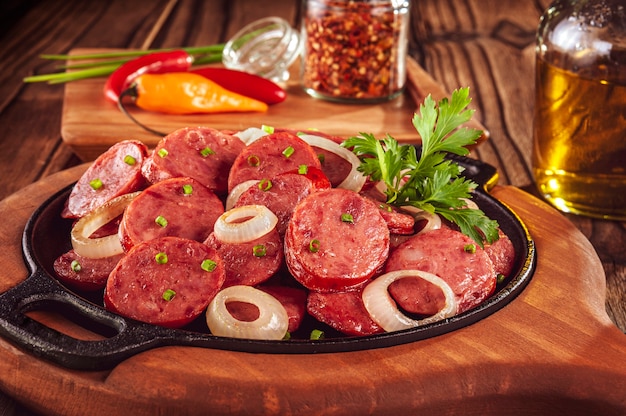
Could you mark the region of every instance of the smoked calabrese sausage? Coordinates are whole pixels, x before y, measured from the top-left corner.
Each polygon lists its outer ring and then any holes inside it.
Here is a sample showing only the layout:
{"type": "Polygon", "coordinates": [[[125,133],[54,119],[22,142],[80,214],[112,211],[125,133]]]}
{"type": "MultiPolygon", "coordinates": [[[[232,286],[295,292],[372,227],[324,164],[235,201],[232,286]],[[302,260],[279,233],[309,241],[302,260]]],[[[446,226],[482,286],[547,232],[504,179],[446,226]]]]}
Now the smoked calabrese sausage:
{"type": "Polygon", "coordinates": [[[104,293],[104,304],[107,309],[126,317],[152,324],[173,328],[181,327],[191,322],[206,310],[209,303],[222,287],[225,279],[225,271],[223,262],[216,250],[200,242],[177,237],[164,237],[150,240],[135,245],[118,263],[109,276],[104,293]]]}
{"type": "Polygon", "coordinates": [[[510,239],[499,229],[499,239],[495,242],[491,244],[485,245],[485,250],[491,259],[494,265],[495,272],[504,276],[508,276],[513,270],[515,254],[515,249],[510,239]]]}
{"type": "Polygon", "coordinates": [[[283,236],[286,230],[289,221],[296,205],[310,194],[322,189],[330,189],[330,183],[321,170],[314,168],[308,168],[306,174],[302,174],[289,172],[280,174],[250,187],[241,194],[234,207],[258,204],[263,205],[270,209],[278,218],[278,222],[276,227],[280,235],[283,236]]]}
{"type": "Polygon", "coordinates": [[[340,291],[356,287],[371,277],[383,267],[389,251],[389,231],[386,223],[373,202],[352,191],[336,188],[313,193],[298,204],[295,209],[285,235],[285,260],[289,270],[295,279],[308,289],[325,292],[340,291]]]}
{"type": "MultiPolygon", "coordinates": [[[[333,187],[337,187],[347,176],[351,169],[351,164],[342,157],[330,151],[314,146],[312,146],[320,161],[322,170],[330,181],[333,187]]],[[[318,136],[332,141],[338,144],[342,143],[344,139],[341,137],[314,130],[301,130],[277,128],[276,127],[275,132],[288,132],[297,135],[301,133],[305,134],[318,136]]]]}
{"type": "Polygon", "coordinates": [[[147,146],[138,140],[127,140],[115,144],[99,156],[87,170],[81,176],[73,188],[68,198],[66,206],[62,214],[64,218],[79,218],[108,201],[118,196],[140,190],[145,186],[145,180],[141,172],[142,165],[148,154],[147,146]]]}
{"type": "Polygon", "coordinates": [[[139,242],[166,236],[173,236],[182,237],[202,242],[206,239],[211,232],[216,221],[224,211],[223,203],[214,193],[199,182],[189,177],[177,177],[161,181],[148,187],[128,205],[123,215],[119,231],[122,246],[127,250],[139,242]]]}
{"type": "Polygon", "coordinates": [[[103,289],[110,273],[123,256],[122,254],[100,258],[89,258],[79,255],[72,249],[58,257],[53,264],[54,271],[60,280],[72,288],[84,291],[94,291],[103,289]]]}
{"type": "MultiPolygon", "coordinates": [[[[455,294],[457,302],[457,314],[479,305],[494,292],[496,284],[496,273],[489,255],[471,239],[460,232],[447,227],[442,228],[417,234],[400,245],[390,254],[385,267],[386,272],[397,270],[422,270],[437,275],[449,285],[455,294]]],[[[411,282],[412,278],[404,278],[389,285],[389,292],[402,308],[410,312],[429,315],[434,310],[439,310],[441,298],[425,290],[423,286],[411,282]]]]}
{"type": "Polygon", "coordinates": [[[279,174],[298,169],[301,165],[321,169],[321,165],[317,155],[311,146],[294,134],[286,132],[280,132],[261,137],[247,146],[237,157],[232,165],[228,178],[228,187],[229,193],[237,185],[245,181],[257,179],[261,180],[271,178],[279,174]]]}
{"type": "Polygon", "coordinates": [[[346,335],[357,336],[369,335],[384,332],[384,331],[370,316],[363,303],[362,296],[362,287],[357,290],[343,292],[325,293],[314,291],[309,292],[307,300],[307,312],[318,320],[346,335]]]}
{"type": "Polygon", "coordinates": [[[226,193],[228,173],[237,155],[245,148],[245,144],[237,137],[218,130],[206,127],[187,127],[176,130],[161,139],[142,167],[142,173],[151,184],[173,177],[191,177],[203,184],[208,188],[221,195],[226,193]]]}
{"type": "Polygon", "coordinates": [[[226,243],[219,240],[212,232],[204,243],[218,251],[225,264],[226,278],[224,287],[239,285],[255,286],[266,281],[278,271],[283,264],[283,247],[282,240],[276,228],[264,235],[251,241],[239,243],[226,243]]]}

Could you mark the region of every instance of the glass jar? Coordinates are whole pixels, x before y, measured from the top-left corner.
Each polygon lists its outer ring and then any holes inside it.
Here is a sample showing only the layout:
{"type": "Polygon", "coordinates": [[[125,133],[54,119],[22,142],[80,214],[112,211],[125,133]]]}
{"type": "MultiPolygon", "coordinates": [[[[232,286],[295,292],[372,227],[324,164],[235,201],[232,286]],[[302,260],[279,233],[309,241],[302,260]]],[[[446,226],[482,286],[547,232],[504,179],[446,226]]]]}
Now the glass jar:
{"type": "Polygon", "coordinates": [[[624,0],[561,0],[553,3],[543,15],[538,30],[536,56],[536,95],[532,165],[538,190],[546,200],[562,211],[602,218],[626,220],[626,5],[624,0]]]}
{"type": "Polygon", "coordinates": [[[399,95],[403,90],[406,80],[406,63],[408,43],[409,11],[409,0],[304,0],[303,16],[301,34],[304,43],[301,70],[301,77],[304,89],[310,96],[341,102],[372,103],[389,100],[399,95]]]}
{"type": "Polygon", "coordinates": [[[222,57],[222,62],[228,68],[251,73],[267,78],[275,82],[283,82],[289,79],[289,68],[301,54],[302,44],[298,31],[290,26],[286,20],[278,17],[268,17],[256,21],[244,27],[233,36],[224,46],[222,57]]]}

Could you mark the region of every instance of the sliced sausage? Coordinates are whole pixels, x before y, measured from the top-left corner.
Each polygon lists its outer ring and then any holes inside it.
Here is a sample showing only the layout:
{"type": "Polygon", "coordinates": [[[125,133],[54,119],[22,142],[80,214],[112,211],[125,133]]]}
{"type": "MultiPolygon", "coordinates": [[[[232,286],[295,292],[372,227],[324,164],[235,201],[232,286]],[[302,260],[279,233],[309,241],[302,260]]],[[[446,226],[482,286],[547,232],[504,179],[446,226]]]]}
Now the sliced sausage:
{"type": "Polygon", "coordinates": [[[191,178],[185,177],[177,177],[164,180],[148,187],[129,204],[123,215],[119,232],[122,244],[126,250],[142,241],[165,236],[177,236],[203,242],[213,230],[214,223],[224,212],[223,203],[214,193],[199,182],[191,178]]]}
{"type": "Polygon", "coordinates": [[[505,276],[509,276],[513,270],[515,255],[515,249],[510,239],[499,229],[499,239],[491,244],[485,245],[485,250],[493,262],[496,274],[501,274],[505,276]]]}
{"type": "Polygon", "coordinates": [[[223,263],[216,250],[196,241],[177,237],[164,237],[143,242],[133,247],[119,262],[112,272],[107,282],[104,295],[104,304],[107,309],[126,317],[152,324],[174,328],[181,327],[191,322],[204,311],[223,285],[225,278],[225,271],[223,263]]]}
{"type": "Polygon", "coordinates": [[[374,186],[372,182],[368,182],[359,193],[363,196],[368,198],[375,202],[381,214],[387,223],[391,234],[404,235],[410,235],[415,233],[415,219],[412,215],[386,203],[386,196],[374,186]]]}
{"type": "MultiPolygon", "coordinates": [[[[312,146],[321,162],[321,169],[330,181],[333,187],[337,187],[346,177],[350,173],[352,166],[347,160],[333,152],[314,146],[312,146]]],[[[318,131],[302,130],[280,128],[276,128],[275,132],[289,132],[293,134],[303,133],[322,137],[330,140],[340,145],[344,140],[342,137],[333,135],[318,131]]]]}
{"type": "Polygon", "coordinates": [[[108,276],[123,256],[123,254],[101,258],[88,258],[77,254],[73,249],[59,256],[54,262],[53,267],[55,272],[60,281],[66,284],[71,288],[83,291],[95,291],[103,289],[105,287],[108,276]]]}
{"type": "Polygon", "coordinates": [[[136,140],[127,140],[115,144],[99,156],[87,170],[81,176],[69,195],[66,206],[61,215],[66,218],[79,218],[108,201],[118,196],[142,189],[145,185],[145,180],[140,170],[148,153],[146,145],[136,140]]]}
{"type": "Polygon", "coordinates": [[[363,303],[362,296],[362,288],[358,290],[344,292],[324,293],[313,291],[309,292],[307,302],[307,310],[311,316],[344,334],[352,336],[359,336],[368,335],[385,332],[376,322],[372,320],[363,303]]]}
{"type": "Polygon", "coordinates": [[[252,241],[243,243],[225,243],[216,238],[214,234],[210,234],[204,243],[216,249],[225,263],[226,277],[224,287],[239,285],[254,286],[266,281],[280,269],[283,263],[283,249],[282,240],[275,227],[273,230],[261,237],[252,241]]]}
{"type": "MultiPolygon", "coordinates": [[[[391,253],[385,267],[386,272],[397,270],[417,269],[432,273],[438,276],[448,283],[456,295],[457,309],[459,313],[478,305],[494,292],[496,281],[496,275],[492,261],[484,250],[477,246],[472,239],[458,231],[445,227],[418,234],[404,242],[391,253]],[[475,252],[466,251],[466,246],[475,247],[475,252]]],[[[430,307],[422,303],[429,297],[420,291],[414,294],[410,294],[410,289],[417,286],[411,284],[411,279],[401,279],[389,285],[389,291],[401,307],[409,311],[418,311],[438,307],[434,305],[430,307]],[[410,305],[411,299],[423,304],[410,305]]]]}
{"type": "Polygon", "coordinates": [[[160,140],[153,152],[147,160],[142,170],[145,177],[151,183],[174,177],[192,177],[221,196],[227,192],[227,179],[230,168],[239,153],[245,148],[245,144],[237,137],[208,127],[187,127],[176,130],[160,140]]]}
{"type": "Polygon", "coordinates": [[[237,156],[231,168],[228,178],[228,188],[229,192],[238,184],[248,180],[257,179],[271,178],[279,174],[297,169],[301,164],[321,170],[321,164],[313,148],[295,135],[287,132],[280,132],[271,134],[260,138],[249,145],[237,156]]]}
{"type": "Polygon", "coordinates": [[[289,173],[285,173],[263,181],[256,186],[252,186],[242,193],[235,204],[235,207],[254,204],[263,205],[270,209],[278,218],[277,230],[281,236],[284,235],[288,222],[296,205],[303,199],[311,193],[323,189],[330,189],[330,183],[319,169],[309,168],[308,174],[289,173]],[[320,172],[316,175],[313,170],[320,172]]]}
{"type": "Polygon", "coordinates": [[[289,270],[295,279],[310,290],[325,291],[341,291],[357,286],[374,275],[383,266],[389,250],[389,231],[386,223],[372,202],[352,191],[336,188],[313,193],[296,206],[285,235],[285,259],[289,270]]]}

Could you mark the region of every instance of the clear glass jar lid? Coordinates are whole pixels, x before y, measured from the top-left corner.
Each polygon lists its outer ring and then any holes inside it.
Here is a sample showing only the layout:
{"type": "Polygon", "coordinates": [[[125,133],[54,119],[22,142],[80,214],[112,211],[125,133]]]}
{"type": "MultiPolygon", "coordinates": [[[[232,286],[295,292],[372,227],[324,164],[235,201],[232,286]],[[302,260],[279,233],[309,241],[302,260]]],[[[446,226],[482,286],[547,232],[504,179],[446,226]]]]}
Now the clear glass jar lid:
{"type": "Polygon", "coordinates": [[[277,17],[267,17],[254,22],[246,26],[234,35],[225,45],[222,58],[224,64],[227,68],[244,71],[258,75],[276,82],[283,82],[289,80],[289,67],[300,55],[302,48],[302,43],[298,32],[284,19],[277,17]]]}

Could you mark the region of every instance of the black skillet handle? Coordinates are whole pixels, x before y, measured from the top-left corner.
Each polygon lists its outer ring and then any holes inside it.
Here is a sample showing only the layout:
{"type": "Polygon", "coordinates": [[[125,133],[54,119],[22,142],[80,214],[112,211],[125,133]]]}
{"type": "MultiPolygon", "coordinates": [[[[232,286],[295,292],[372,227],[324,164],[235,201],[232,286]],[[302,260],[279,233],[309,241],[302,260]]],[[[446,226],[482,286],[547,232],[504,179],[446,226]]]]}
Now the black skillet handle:
{"type": "Polygon", "coordinates": [[[34,354],[68,368],[83,370],[99,370],[111,368],[125,359],[137,353],[159,345],[167,344],[167,337],[165,332],[154,326],[131,321],[103,309],[67,291],[42,271],[37,270],[23,282],[0,295],[0,334],[34,354]],[[59,332],[35,320],[26,314],[31,311],[50,311],[63,312],[80,322],[89,322],[85,327],[103,329],[103,339],[93,340],[81,340],[59,332]]]}

